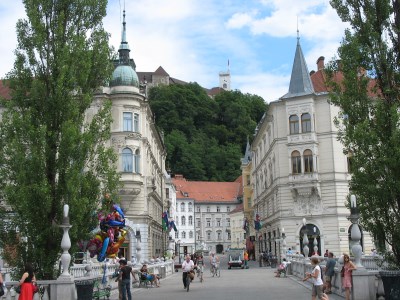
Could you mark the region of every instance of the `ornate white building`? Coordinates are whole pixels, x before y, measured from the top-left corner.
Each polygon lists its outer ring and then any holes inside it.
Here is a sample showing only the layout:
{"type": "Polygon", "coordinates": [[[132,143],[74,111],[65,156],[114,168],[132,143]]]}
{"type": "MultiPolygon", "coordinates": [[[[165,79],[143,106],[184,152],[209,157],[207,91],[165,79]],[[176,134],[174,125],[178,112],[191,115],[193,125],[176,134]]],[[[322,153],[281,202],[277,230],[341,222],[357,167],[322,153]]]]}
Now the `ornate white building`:
{"type": "MultiPolygon", "coordinates": [[[[254,209],[261,217],[263,226],[260,231],[259,246],[257,250],[270,250],[278,255],[283,253],[283,247],[292,248],[296,252],[302,252],[304,235],[306,231],[309,241],[310,256],[314,251],[314,246],[321,253],[328,249],[336,254],[345,252],[349,253],[349,235],[351,223],[346,219],[350,212],[345,206],[346,198],[349,194],[348,182],[351,175],[348,168],[348,158],[343,153],[343,147],[337,139],[337,130],[333,121],[339,110],[328,102],[328,95],[323,76],[324,58],[320,57],[317,62],[318,70],[310,75],[298,40],[288,93],[277,100],[270,103],[268,110],[258,125],[252,145],[253,156],[252,161],[252,174],[254,209]],[[283,244],[282,234],[284,230],[286,245],[283,244]],[[306,222],[303,226],[303,218],[306,222]]],[[[363,232],[363,249],[370,249],[372,243],[368,233],[363,232]]]]}
{"type": "Polygon", "coordinates": [[[166,153],[162,137],[156,128],[151,110],[144,89],[139,90],[139,81],[135,69],[135,63],[129,56],[130,51],[126,36],[125,11],[124,13],[122,38],[119,50],[119,58],[108,87],[103,87],[101,92],[96,94],[92,105],[86,117],[91,118],[101,103],[108,100],[112,101],[112,116],[113,120],[109,144],[118,154],[118,161],[117,168],[121,175],[123,187],[120,191],[121,206],[125,213],[128,237],[120,252],[129,260],[134,259],[140,251],[141,259],[148,259],[154,256],[161,256],[165,250],[167,235],[162,229],[162,217],[163,208],[167,205],[165,179],[166,174],[165,167],[166,153]],[[139,247],[137,241],[140,240],[139,247]]]}

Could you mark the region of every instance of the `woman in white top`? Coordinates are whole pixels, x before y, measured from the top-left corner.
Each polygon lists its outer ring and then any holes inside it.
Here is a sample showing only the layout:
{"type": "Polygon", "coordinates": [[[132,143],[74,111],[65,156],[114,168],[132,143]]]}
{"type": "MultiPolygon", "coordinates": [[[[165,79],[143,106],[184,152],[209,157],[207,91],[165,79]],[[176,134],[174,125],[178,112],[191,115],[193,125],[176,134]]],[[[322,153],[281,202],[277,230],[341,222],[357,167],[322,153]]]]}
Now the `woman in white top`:
{"type": "Polygon", "coordinates": [[[318,299],[323,299],[323,281],[321,277],[321,269],[319,265],[319,261],[318,257],[311,257],[311,262],[314,267],[312,273],[310,273],[306,272],[306,277],[302,280],[304,281],[310,278],[312,279],[313,286],[312,289],[312,300],[315,300],[317,295],[318,295],[318,299]]]}

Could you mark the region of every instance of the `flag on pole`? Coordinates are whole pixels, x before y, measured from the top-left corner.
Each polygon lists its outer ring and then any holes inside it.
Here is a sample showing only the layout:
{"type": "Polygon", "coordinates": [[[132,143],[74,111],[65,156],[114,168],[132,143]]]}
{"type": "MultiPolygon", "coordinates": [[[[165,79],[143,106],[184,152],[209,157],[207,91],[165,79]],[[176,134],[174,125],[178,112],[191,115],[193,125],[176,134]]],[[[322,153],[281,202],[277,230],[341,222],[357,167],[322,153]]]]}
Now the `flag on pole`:
{"type": "Polygon", "coordinates": [[[259,231],[261,228],[261,220],[259,215],[258,212],[255,216],[254,223],[254,227],[256,231],[259,231]]]}
{"type": "Polygon", "coordinates": [[[169,226],[167,227],[169,227],[169,231],[171,231],[173,228],[175,232],[176,230],[177,232],[177,230],[174,220],[172,220],[169,222],[169,226]]]}
{"type": "Polygon", "coordinates": [[[162,215],[162,224],[163,230],[167,231],[168,229],[168,222],[169,224],[168,217],[168,213],[166,210],[162,215]]]}
{"type": "Polygon", "coordinates": [[[249,229],[249,224],[247,218],[245,218],[243,224],[243,230],[245,230],[247,232],[249,229]]]}

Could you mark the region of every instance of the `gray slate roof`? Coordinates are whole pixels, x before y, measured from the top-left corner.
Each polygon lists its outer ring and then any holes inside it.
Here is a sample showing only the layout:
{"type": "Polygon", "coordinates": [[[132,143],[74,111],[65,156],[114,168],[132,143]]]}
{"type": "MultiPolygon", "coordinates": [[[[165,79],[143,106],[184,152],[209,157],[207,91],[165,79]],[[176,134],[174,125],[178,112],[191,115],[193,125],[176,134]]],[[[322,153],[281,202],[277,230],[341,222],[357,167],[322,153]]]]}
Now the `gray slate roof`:
{"type": "Polygon", "coordinates": [[[289,92],[281,98],[289,98],[306,95],[314,94],[314,91],[309,72],[302,51],[299,40],[298,38],[295,56],[292,71],[289,89],[289,92]]]}

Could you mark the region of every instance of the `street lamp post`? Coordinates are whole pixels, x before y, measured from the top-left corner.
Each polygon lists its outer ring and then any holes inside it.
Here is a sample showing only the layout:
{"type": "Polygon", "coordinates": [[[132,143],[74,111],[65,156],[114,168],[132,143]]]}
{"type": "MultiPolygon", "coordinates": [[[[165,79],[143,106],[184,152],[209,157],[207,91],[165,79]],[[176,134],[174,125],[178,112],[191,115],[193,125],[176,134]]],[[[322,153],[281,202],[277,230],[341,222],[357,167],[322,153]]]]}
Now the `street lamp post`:
{"type": "Polygon", "coordinates": [[[282,239],[282,249],[283,253],[282,258],[285,258],[286,256],[286,235],[284,231],[284,228],[282,227],[281,235],[282,239]]]}
{"type": "Polygon", "coordinates": [[[177,243],[176,244],[178,249],[177,253],[178,253],[179,260],[179,264],[181,264],[180,245],[181,241],[179,240],[175,242],[177,243]]]}

